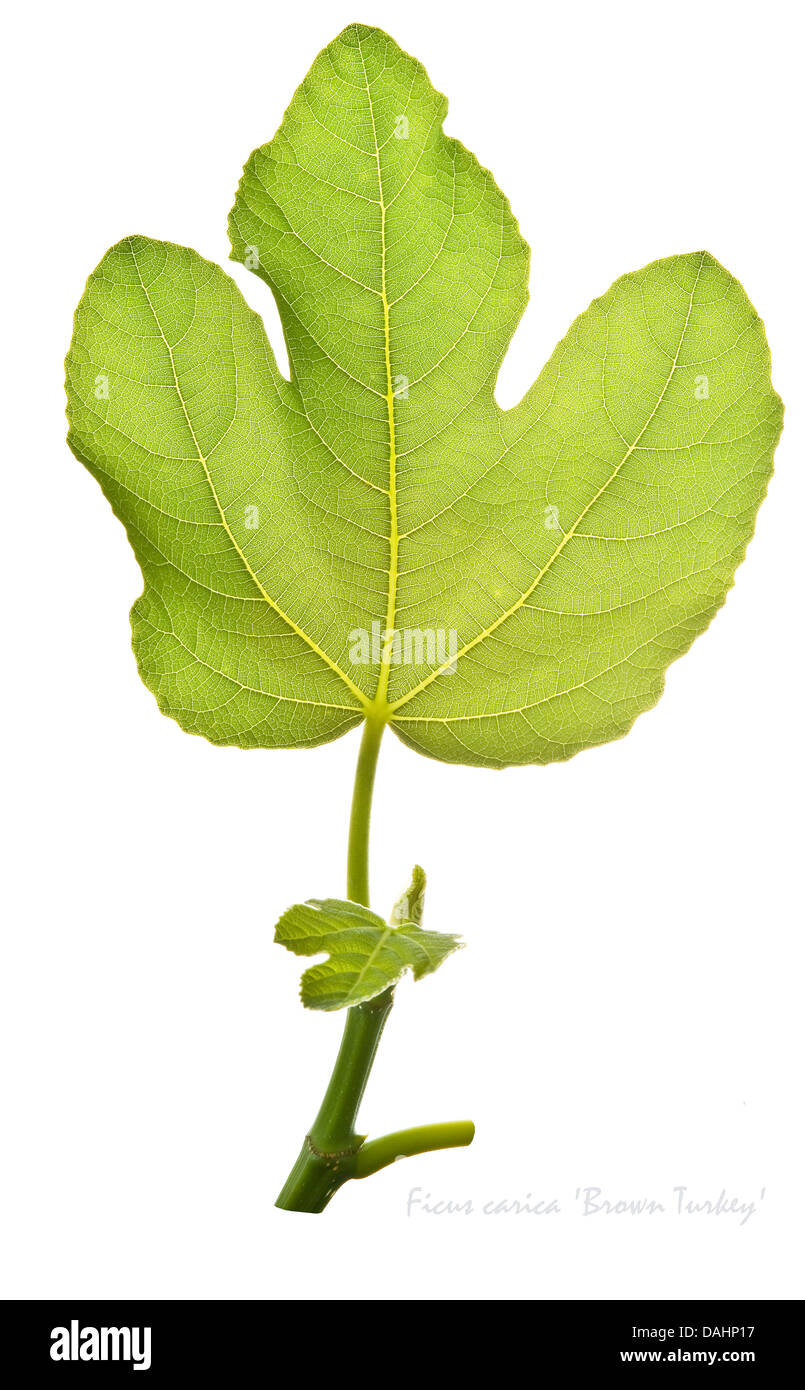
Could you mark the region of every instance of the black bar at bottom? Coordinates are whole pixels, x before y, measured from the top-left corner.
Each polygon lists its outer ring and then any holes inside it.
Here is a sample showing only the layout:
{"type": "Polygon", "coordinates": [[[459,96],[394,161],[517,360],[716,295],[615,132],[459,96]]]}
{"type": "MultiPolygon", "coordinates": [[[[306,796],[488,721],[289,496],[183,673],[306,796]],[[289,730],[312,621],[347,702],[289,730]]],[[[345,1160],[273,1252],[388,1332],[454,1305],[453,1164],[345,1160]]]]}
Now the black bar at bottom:
{"type": "Polygon", "coordinates": [[[295,1375],[325,1383],[383,1377],[389,1360],[431,1381],[443,1362],[452,1380],[465,1360],[471,1364],[479,1348],[492,1353],[500,1380],[514,1373],[513,1355],[535,1380],[586,1371],[613,1373],[625,1381],[640,1370],[680,1374],[690,1367],[730,1373],[752,1371],[766,1377],[797,1365],[803,1340],[801,1301],[530,1301],[527,1309],[490,1308],[486,1313],[462,1312],[462,1303],[449,1303],[449,1312],[434,1300],[431,1311],[370,1314],[362,1300],[350,1309],[349,1301],[318,1302],[289,1316],[282,1303],[256,1301],[11,1301],[0,1304],[3,1378],[10,1388],[40,1381],[131,1379],[135,1385],[192,1385],[194,1376],[214,1384],[239,1386],[247,1376],[261,1384],[295,1375]]]}

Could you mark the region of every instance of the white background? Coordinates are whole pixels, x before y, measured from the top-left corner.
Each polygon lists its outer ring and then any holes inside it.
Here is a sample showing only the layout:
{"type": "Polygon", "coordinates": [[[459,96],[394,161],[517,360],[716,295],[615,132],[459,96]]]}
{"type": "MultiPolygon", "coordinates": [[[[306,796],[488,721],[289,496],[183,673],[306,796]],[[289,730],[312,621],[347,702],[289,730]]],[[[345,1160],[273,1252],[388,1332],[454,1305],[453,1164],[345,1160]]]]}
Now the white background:
{"type": "MultiPolygon", "coordinates": [[[[2,535],[7,756],[10,764],[0,1016],[0,1290],[5,1296],[482,1299],[794,1296],[801,1295],[801,918],[803,382],[801,267],[801,37],[796,4],[398,3],[74,3],[15,7],[6,57],[5,266],[5,509],[2,535]],[[472,1149],[412,1160],[344,1190],[320,1219],[275,1211],[273,1200],[316,1108],[338,1043],[341,1019],[303,1014],[296,997],[300,963],[270,943],[278,911],[307,896],[342,893],[346,819],[357,734],[310,753],[218,750],[163,718],[135,672],[126,613],[142,584],[119,522],[64,443],[62,361],[84,279],[109,245],[130,232],[183,242],[226,264],[226,219],[243,160],[273,132],[316,52],[354,18],[386,27],[451,98],[448,127],[495,172],[533,249],[532,300],[499,384],[503,404],[516,402],[574,316],[618,275],[659,256],[706,247],[742,281],[765,322],[788,422],[755,539],[723,613],[670,674],[664,699],[625,739],[557,766],[492,773],[427,762],[386,736],[377,789],[373,871],[375,901],[386,908],[416,859],[430,872],[429,926],[463,932],[469,946],[430,981],[401,987],[361,1117],[371,1134],[417,1122],[473,1117],[479,1130],[472,1149]],[[666,1214],[581,1216],[575,1190],[597,1184],[610,1199],[657,1198],[666,1214]],[[733,1196],[759,1207],[749,1219],[673,1213],[676,1185],[697,1200],[733,1196]],[[486,1201],[559,1198],[559,1215],[482,1215],[486,1201]],[[406,1213],[410,1190],[476,1206],[477,1215],[406,1213]]],[[[282,353],[270,293],[253,275],[228,265],[282,353]]]]}

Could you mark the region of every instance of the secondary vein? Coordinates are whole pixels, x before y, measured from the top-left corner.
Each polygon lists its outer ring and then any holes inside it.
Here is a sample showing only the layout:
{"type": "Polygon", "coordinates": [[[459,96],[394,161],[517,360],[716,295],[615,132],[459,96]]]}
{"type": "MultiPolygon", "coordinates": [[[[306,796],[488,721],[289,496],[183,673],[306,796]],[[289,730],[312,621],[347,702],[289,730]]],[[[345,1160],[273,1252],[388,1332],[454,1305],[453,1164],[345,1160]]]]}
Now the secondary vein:
{"type": "Polygon", "coordinates": [[[269,595],[250,563],[231,530],[209,469],[207,460],[202,450],[187,409],[176,368],[173,350],[163,330],[156,310],[141,274],[134,249],[129,247],[135,269],[148,305],[168,354],[177,395],[191,437],[226,534],[255,585],[268,605],[341,679],[364,708],[369,704],[368,698],[329,656],[269,595]]]}
{"type": "Polygon", "coordinates": [[[666,394],[676,369],[692,311],[695,292],[700,277],[703,261],[702,255],[690,295],[688,309],[673,362],[662,390],[652,411],[639,433],[600,488],[582,510],[572,527],[563,535],[562,539],[530,585],[511,607],[501,614],[496,620],[467,643],[453,657],[436,668],[414,688],[391,704],[390,709],[392,715],[425,689],[445,671],[495,632],[503,623],[523,606],[574,535],[584,518],[612,483],[636,448],[657,412],[666,394]]]}

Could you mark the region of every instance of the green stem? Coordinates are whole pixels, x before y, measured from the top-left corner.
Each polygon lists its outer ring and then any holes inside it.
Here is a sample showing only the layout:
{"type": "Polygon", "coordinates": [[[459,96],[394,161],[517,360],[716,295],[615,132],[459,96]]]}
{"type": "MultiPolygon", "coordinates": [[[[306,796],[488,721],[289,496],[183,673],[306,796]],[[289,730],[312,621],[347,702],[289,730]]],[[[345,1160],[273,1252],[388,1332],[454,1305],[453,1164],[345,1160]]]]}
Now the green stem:
{"type": "MultiPolygon", "coordinates": [[[[322,1104],[294,1167],[275,1204],[282,1209],[320,1212],[345,1180],[352,1176],[355,1157],[365,1138],[356,1132],[357,1114],[377,1050],[379,1039],[393,1002],[393,989],[348,1010],[340,1049],[322,1104]]],[[[369,906],[369,834],[373,788],[384,723],[379,720],[366,719],[356,769],[351,812],[347,862],[347,899],[369,906]]]]}
{"type": "Polygon", "coordinates": [[[350,821],[347,862],[347,899],[369,907],[370,903],[369,884],[369,837],[372,800],[378,757],[385,724],[382,720],[366,719],[355,774],[350,821]]]}
{"type": "MultiPolygon", "coordinates": [[[[358,1113],[385,1022],[393,1004],[393,987],[380,995],[349,1009],[337,1059],[321,1107],[275,1205],[282,1209],[315,1213],[322,1212],[336,1191],[349,1179],[367,1177],[401,1157],[471,1143],[475,1129],[469,1122],[424,1126],[391,1134],[366,1144],[356,1129],[358,1113]]],[[[350,821],[347,868],[347,898],[369,907],[369,834],[373,788],[384,722],[376,718],[366,718],[356,770],[350,821]]]]}
{"type": "MultiPolygon", "coordinates": [[[[376,1053],[380,1037],[393,1002],[393,988],[348,1010],[341,1046],[325,1096],[309,1136],[315,1148],[332,1152],[355,1149],[365,1138],[356,1134],[357,1115],[376,1053]]],[[[351,811],[347,862],[347,899],[369,907],[369,836],[372,798],[379,750],[385,725],[381,722],[366,720],[356,770],[351,811]]]]}
{"type": "Polygon", "coordinates": [[[398,1159],[436,1150],[469,1145],[474,1137],[475,1130],[473,1122],[451,1122],[417,1127],[396,1132],[364,1144],[356,1156],[353,1178],[360,1179],[372,1175],[398,1159]]]}

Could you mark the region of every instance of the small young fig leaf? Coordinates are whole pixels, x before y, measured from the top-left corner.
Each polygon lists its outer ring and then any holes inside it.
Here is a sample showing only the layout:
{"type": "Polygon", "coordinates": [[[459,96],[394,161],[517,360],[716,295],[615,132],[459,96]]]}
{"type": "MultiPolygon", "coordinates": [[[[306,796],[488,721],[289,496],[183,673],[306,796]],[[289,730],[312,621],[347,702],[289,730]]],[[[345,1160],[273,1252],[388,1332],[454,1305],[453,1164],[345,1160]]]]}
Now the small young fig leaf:
{"type": "Polygon", "coordinates": [[[311,901],[288,908],[275,927],[275,941],[301,957],[327,952],[329,959],[308,969],[301,978],[301,999],[306,1008],[328,1011],[342,1009],[372,998],[396,983],[407,968],[412,971],[415,981],[435,971],[449,955],[463,945],[458,936],[426,931],[411,920],[392,926],[366,907],[345,900],[328,899],[311,901]]]}
{"type": "Polygon", "coordinates": [[[766,490],[782,420],[762,324],[740,284],[707,252],[670,256],[624,276],[577,318],[527,395],[510,411],[494,401],[495,378],[527,300],[528,251],[506,198],[471,153],[442,129],[447,106],[419,64],[378,29],[353,24],[314,61],[273,140],[251,154],[230,217],[232,254],[269,284],[279,307],[291,364],[291,380],[281,377],[263,327],[231,279],[192,250],[141,237],[128,237],[104,255],[78,306],[67,368],[71,448],[98,480],[126,528],[146,581],[131,616],[139,672],[167,714],[216,743],[261,747],[314,745],[336,737],[373,712],[413,748],[444,761],[490,766],[555,761],[623,734],[660,697],[667,667],[689,647],[725,600],[766,490]]]}
{"type": "Polygon", "coordinates": [[[426,876],[424,871],[419,865],[415,865],[412,874],[411,883],[406,891],[395,904],[390,915],[390,921],[392,925],[398,925],[403,922],[410,922],[421,926],[424,910],[424,903],[426,884],[426,876]]]}

